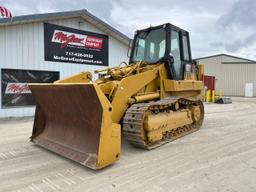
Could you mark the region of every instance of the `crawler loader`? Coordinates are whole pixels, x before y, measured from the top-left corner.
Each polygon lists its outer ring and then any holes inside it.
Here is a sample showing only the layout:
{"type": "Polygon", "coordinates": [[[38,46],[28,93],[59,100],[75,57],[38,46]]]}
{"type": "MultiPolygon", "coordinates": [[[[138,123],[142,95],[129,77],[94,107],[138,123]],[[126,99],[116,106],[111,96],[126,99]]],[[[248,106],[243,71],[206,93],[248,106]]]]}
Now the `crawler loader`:
{"type": "Polygon", "coordinates": [[[121,146],[121,132],[128,141],[135,146],[147,149],[152,149],[183,136],[198,130],[202,124],[204,116],[204,108],[202,100],[204,86],[202,81],[203,71],[203,65],[199,65],[192,61],[190,47],[189,32],[168,23],[158,26],[136,31],[130,51],[129,64],[123,62],[118,66],[95,71],[99,78],[93,82],[91,72],[83,72],[55,82],[46,84],[30,84],[29,86],[36,101],[36,110],[31,141],[40,146],[77,162],[92,169],[98,169],[103,168],[115,162],[120,158],[121,146]]]}

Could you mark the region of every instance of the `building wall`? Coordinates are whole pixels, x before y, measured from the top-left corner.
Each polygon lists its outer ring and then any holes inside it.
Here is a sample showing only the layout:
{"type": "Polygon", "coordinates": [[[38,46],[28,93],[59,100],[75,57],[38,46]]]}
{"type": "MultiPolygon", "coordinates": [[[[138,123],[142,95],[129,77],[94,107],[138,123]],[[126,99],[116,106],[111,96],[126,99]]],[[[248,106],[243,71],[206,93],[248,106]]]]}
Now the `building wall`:
{"type": "Polygon", "coordinates": [[[205,74],[215,76],[216,80],[216,89],[217,93],[220,89],[222,90],[224,95],[235,96],[244,96],[245,92],[245,84],[248,83],[253,83],[254,87],[253,86],[254,96],[256,96],[256,74],[255,76],[256,68],[256,63],[254,64],[222,64],[222,62],[245,62],[245,60],[226,56],[217,56],[219,57],[214,57],[203,59],[198,60],[200,64],[204,64],[205,66],[205,74]]]}
{"type": "MultiPolygon", "coordinates": [[[[0,53],[0,68],[19,69],[44,70],[51,71],[60,71],[60,78],[66,77],[82,71],[89,71],[93,72],[95,70],[104,67],[100,66],[96,66],[79,64],[71,63],[73,64],[58,62],[54,62],[44,61],[44,27],[43,23],[32,23],[28,24],[24,24],[16,25],[5,27],[0,27],[0,40],[1,44],[0,53]]],[[[128,46],[124,44],[110,36],[109,37],[109,66],[113,66],[117,65],[122,61],[129,61],[126,55],[128,46]]],[[[63,20],[54,20],[47,23],[50,23],[74,28],[98,33],[105,34],[94,26],[84,20],[80,19],[67,19],[63,20]]],[[[23,116],[30,116],[34,114],[34,107],[21,107],[19,108],[14,108],[4,109],[0,108],[0,117],[23,116]]],[[[0,95],[0,102],[1,100],[1,93],[0,95]]]]}

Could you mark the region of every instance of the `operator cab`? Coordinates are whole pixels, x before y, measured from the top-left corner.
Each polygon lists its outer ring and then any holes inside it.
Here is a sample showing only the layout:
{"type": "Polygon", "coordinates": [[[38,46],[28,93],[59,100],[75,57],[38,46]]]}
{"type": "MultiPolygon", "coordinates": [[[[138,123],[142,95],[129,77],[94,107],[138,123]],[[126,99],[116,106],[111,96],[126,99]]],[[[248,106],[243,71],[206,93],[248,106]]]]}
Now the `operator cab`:
{"type": "Polygon", "coordinates": [[[169,74],[169,79],[180,80],[184,79],[184,75],[185,65],[188,64],[192,65],[191,51],[190,47],[189,34],[188,32],[173,25],[168,23],[162,25],[141,30],[138,30],[135,34],[129,63],[133,63],[141,61],[145,61],[145,62],[154,64],[155,63],[164,62],[166,67],[169,74]]]}

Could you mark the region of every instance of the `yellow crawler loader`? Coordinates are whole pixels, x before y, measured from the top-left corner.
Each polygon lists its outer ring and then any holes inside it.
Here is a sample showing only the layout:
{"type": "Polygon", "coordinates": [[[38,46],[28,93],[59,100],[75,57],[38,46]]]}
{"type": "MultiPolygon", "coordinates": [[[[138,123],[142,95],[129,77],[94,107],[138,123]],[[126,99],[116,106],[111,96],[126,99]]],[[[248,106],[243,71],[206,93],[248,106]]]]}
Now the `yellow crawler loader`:
{"type": "Polygon", "coordinates": [[[116,67],[95,71],[99,76],[98,80],[92,81],[92,73],[84,72],[50,84],[30,84],[29,86],[36,101],[36,109],[33,130],[31,138],[32,142],[49,150],[66,157],[92,169],[99,169],[107,166],[115,162],[120,158],[121,146],[121,132],[132,145],[147,149],[151,149],[198,130],[202,124],[204,116],[204,107],[202,102],[203,90],[203,66],[192,62],[189,38],[189,33],[167,22],[167,24],[136,31],[132,45],[129,64],[124,62],[116,67]]]}

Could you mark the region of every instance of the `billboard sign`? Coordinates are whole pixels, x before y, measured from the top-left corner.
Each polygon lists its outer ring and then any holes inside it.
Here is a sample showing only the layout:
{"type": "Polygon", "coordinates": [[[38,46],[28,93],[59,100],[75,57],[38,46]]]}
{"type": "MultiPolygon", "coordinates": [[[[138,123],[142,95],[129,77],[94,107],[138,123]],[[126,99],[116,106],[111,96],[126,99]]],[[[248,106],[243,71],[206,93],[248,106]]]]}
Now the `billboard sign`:
{"type": "Polygon", "coordinates": [[[2,108],[17,107],[27,106],[31,106],[35,105],[35,102],[32,95],[30,90],[27,84],[30,83],[51,83],[59,79],[59,72],[47,71],[24,70],[10,69],[2,69],[1,72],[1,84],[2,92],[1,96],[2,100],[2,108]]]}
{"type": "Polygon", "coordinates": [[[44,37],[45,59],[47,61],[64,62],[71,63],[75,63],[93,65],[97,65],[108,66],[108,36],[106,35],[84,31],[66,27],[45,23],[44,26],[44,37]]]}

